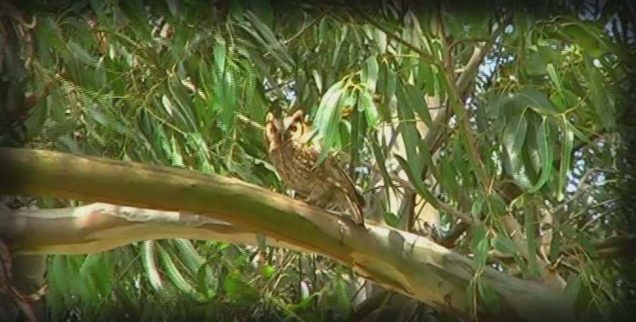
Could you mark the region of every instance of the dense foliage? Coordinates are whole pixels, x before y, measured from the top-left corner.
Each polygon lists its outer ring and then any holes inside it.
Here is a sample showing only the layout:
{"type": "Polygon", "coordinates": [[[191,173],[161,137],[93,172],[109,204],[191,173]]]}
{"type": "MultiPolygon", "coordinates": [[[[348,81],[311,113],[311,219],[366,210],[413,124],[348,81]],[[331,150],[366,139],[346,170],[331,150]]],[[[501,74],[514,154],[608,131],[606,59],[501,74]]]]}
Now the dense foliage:
{"type": "MultiPolygon", "coordinates": [[[[4,10],[0,99],[3,103],[0,139],[3,145],[19,145],[180,167],[232,177],[287,193],[266,157],[262,131],[265,113],[274,106],[307,110],[323,149],[336,151],[350,166],[359,186],[369,195],[379,187],[379,211],[388,224],[426,236],[469,256],[481,266],[490,265],[512,275],[545,281],[555,273],[567,283],[565,293],[581,307],[607,317],[634,302],[634,282],[626,268],[634,262],[622,246],[629,245],[633,209],[621,201],[633,171],[625,149],[631,125],[634,94],[630,91],[634,34],[627,11],[615,3],[600,9],[590,5],[552,2],[540,11],[487,4],[465,8],[434,4],[411,7],[400,1],[355,4],[228,1],[86,1],[52,5],[41,1],[4,10]],[[405,185],[418,196],[401,208],[389,205],[390,192],[405,185]],[[437,226],[431,230],[429,220],[418,216],[426,203],[434,208],[437,226]]],[[[146,242],[102,254],[83,256],[51,256],[48,271],[50,291],[46,299],[54,318],[69,316],[91,321],[105,311],[125,312],[131,320],[173,320],[186,316],[321,320],[345,319],[354,308],[360,285],[349,270],[322,257],[281,249],[178,240],[146,242]]],[[[496,308],[497,302],[477,274],[467,293],[482,305],[496,308]]],[[[422,305],[404,318],[419,320],[436,315],[422,305]]],[[[37,199],[38,207],[60,206],[68,201],[37,199]]]]}

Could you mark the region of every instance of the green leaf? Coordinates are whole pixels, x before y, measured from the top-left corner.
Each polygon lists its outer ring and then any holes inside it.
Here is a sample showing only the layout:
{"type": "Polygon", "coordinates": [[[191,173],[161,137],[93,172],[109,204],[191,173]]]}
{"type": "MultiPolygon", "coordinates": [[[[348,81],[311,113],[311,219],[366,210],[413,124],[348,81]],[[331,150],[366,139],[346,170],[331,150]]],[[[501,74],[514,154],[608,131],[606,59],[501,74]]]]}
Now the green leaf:
{"type": "Polygon", "coordinates": [[[209,153],[207,145],[201,134],[197,132],[192,133],[186,133],[186,139],[187,145],[190,150],[198,163],[198,169],[204,173],[214,173],[216,172],[209,159],[209,153]]]}
{"type": "Polygon", "coordinates": [[[190,283],[181,272],[178,268],[173,258],[174,254],[171,254],[168,249],[163,247],[159,244],[157,244],[158,253],[162,264],[165,270],[165,274],[175,287],[176,287],[181,291],[188,295],[193,299],[198,302],[205,302],[207,301],[206,297],[199,293],[190,283]]]}
{"type": "Polygon", "coordinates": [[[538,145],[537,149],[542,166],[541,175],[538,181],[532,186],[528,188],[528,192],[532,193],[538,191],[545,184],[552,174],[553,152],[549,143],[551,138],[548,125],[546,117],[543,117],[542,121],[538,127],[535,127],[536,135],[536,141],[538,145]]]}
{"type": "Polygon", "coordinates": [[[369,92],[365,91],[361,91],[358,95],[358,110],[363,112],[366,118],[367,123],[370,128],[377,128],[379,121],[379,117],[377,109],[369,92]]]}
{"type": "Polygon", "coordinates": [[[415,116],[408,100],[405,94],[405,90],[401,81],[396,91],[399,121],[398,130],[401,135],[406,153],[406,161],[408,162],[410,171],[414,171],[415,178],[420,176],[423,163],[417,150],[417,148],[421,139],[417,130],[415,116]]]}
{"type": "Polygon", "coordinates": [[[322,93],[322,85],[323,87],[322,79],[318,71],[314,69],[313,71],[312,69],[312,75],[313,77],[319,93],[322,93]]]}
{"type": "Polygon", "coordinates": [[[593,28],[586,24],[579,21],[567,19],[569,20],[559,25],[561,33],[571,40],[573,42],[579,45],[595,57],[600,57],[608,48],[607,43],[602,39],[603,31],[593,28]]]}
{"type": "Polygon", "coordinates": [[[406,96],[410,105],[411,109],[415,111],[426,125],[429,129],[433,127],[432,119],[426,102],[424,98],[422,93],[415,86],[409,85],[404,86],[406,96]]]}
{"type": "Polygon", "coordinates": [[[81,62],[92,67],[96,67],[98,64],[98,58],[94,57],[81,45],[73,41],[69,41],[67,44],[69,52],[76,58],[81,62]]]}
{"type": "Polygon", "coordinates": [[[226,56],[227,52],[225,40],[221,36],[217,34],[214,38],[215,38],[215,43],[213,49],[213,55],[214,59],[213,61],[215,68],[218,73],[222,75],[224,73],[226,64],[226,56]]]}
{"type": "Polygon", "coordinates": [[[179,259],[185,266],[190,274],[196,273],[205,263],[205,261],[194,247],[191,241],[186,239],[176,239],[171,241],[171,243],[174,247],[176,253],[179,259]]]}
{"type": "Polygon", "coordinates": [[[561,113],[575,104],[576,100],[576,96],[570,91],[565,89],[561,79],[557,73],[555,66],[551,63],[549,63],[546,68],[551,82],[555,85],[556,91],[556,95],[551,95],[551,101],[555,102],[555,106],[561,113]]]}
{"type": "Polygon", "coordinates": [[[550,96],[550,99],[554,104],[557,109],[562,112],[575,106],[577,102],[581,99],[574,93],[567,89],[563,89],[565,90],[555,93],[550,96]]]}
{"type": "Polygon", "coordinates": [[[284,49],[286,47],[277,38],[273,31],[252,11],[248,10],[245,15],[249,20],[253,29],[244,26],[244,29],[254,36],[255,39],[263,45],[267,52],[271,54],[280,64],[285,69],[289,69],[293,64],[293,60],[284,49]],[[255,30],[258,34],[254,33],[255,30]]]}
{"type": "Polygon", "coordinates": [[[385,63],[382,65],[385,72],[384,75],[385,76],[383,85],[384,93],[382,93],[384,98],[384,102],[383,103],[386,107],[390,106],[390,102],[393,96],[396,95],[396,91],[397,77],[394,71],[390,68],[388,63],[385,63]]]}
{"type": "Polygon", "coordinates": [[[580,293],[581,289],[581,281],[582,277],[580,276],[572,276],[569,280],[565,288],[564,293],[565,298],[571,303],[575,303],[580,293]]]}
{"type": "Polygon", "coordinates": [[[375,93],[377,80],[378,80],[379,66],[375,57],[371,56],[365,60],[364,67],[361,72],[361,80],[365,85],[368,90],[371,94],[375,93]]]}
{"type": "Polygon", "coordinates": [[[420,81],[421,85],[417,83],[415,85],[424,89],[423,95],[427,95],[431,96],[435,95],[435,75],[429,63],[423,60],[419,60],[418,65],[418,74],[415,81],[420,81]]]}
{"type": "Polygon", "coordinates": [[[112,281],[113,267],[110,258],[109,253],[102,253],[98,254],[89,254],[84,260],[78,272],[86,279],[90,280],[99,294],[104,295],[110,294],[112,286],[112,281]]]}
{"type": "Polygon", "coordinates": [[[337,279],[333,281],[333,285],[332,292],[330,292],[329,297],[330,306],[334,309],[340,314],[344,316],[348,315],[351,311],[352,305],[346,290],[345,282],[341,279],[337,279]]]}
{"type": "Polygon", "coordinates": [[[507,204],[503,198],[499,193],[495,192],[491,192],[489,195],[488,199],[490,207],[490,209],[493,213],[495,215],[501,215],[507,212],[508,211],[507,206],[507,204]]]}
{"type": "Polygon", "coordinates": [[[223,284],[224,290],[229,300],[238,304],[247,305],[252,305],[259,300],[260,296],[257,290],[243,280],[239,272],[232,272],[225,277],[223,284]]]}
{"type": "Polygon", "coordinates": [[[489,254],[487,254],[490,242],[486,235],[487,231],[485,225],[478,225],[473,228],[471,237],[470,248],[474,256],[473,260],[477,267],[483,267],[486,263],[487,258],[489,254]]]}
{"type": "MultiPolygon", "coordinates": [[[[195,131],[197,128],[197,123],[195,119],[192,115],[193,106],[191,97],[189,95],[185,90],[182,84],[176,79],[169,80],[168,90],[172,97],[179,107],[173,111],[177,114],[179,124],[178,122],[180,128],[184,128],[190,131],[195,131]]],[[[235,104],[233,101],[227,104],[235,104]]]]}
{"type": "Polygon", "coordinates": [[[559,257],[561,254],[561,238],[557,233],[556,227],[553,231],[554,231],[550,246],[550,252],[549,257],[550,261],[556,261],[559,257]]]}
{"type": "Polygon", "coordinates": [[[205,298],[207,302],[217,296],[218,280],[218,276],[214,275],[208,264],[200,266],[196,273],[197,289],[204,299],[205,298]]]}
{"type": "Polygon", "coordinates": [[[519,102],[524,105],[526,105],[532,109],[536,112],[542,115],[555,115],[558,113],[553,105],[546,95],[534,88],[529,86],[524,86],[520,91],[516,93],[513,99],[519,102]]]}
{"type": "Polygon", "coordinates": [[[387,38],[386,34],[376,28],[373,28],[374,34],[373,36],[377,46],[380,52],[383,53],[387,50],[387,44],[388,46],[387,38]]]}
{"type": "Polygon", "coordinates": [[[322,143],[323,145],[321,154],[319,158],[319,162],[323,161],[333,144],[339,134],[337,130],[341,119],[341,114],[343,98],[347,95],[343,86],[345,84],[342,80],[332,85],[323,96],[316,112],[316,117],[314,123],[319,134],[322,139],[322,143]]]}
{"type": "Polygon", "coordinates": [[[615,118],[616,114],[613,99],[606,94],[607,90],[603,85],[603,78],[598,69],[593,64],[589,56],[585,56],[585,70],[587,78],[586,81],[590,99],[596,111],[596,113],[604,128],[608,131],[614,130],[616,126],[616,122],[615,118]]]}
{"type": "Polygon", "coordinates": [[[408,177],[410,182],[414,185],[416,192],[429,202],[434,205],[438,205],[438,200],[429,190],[424,184],[420,177],[421,171],[417,169],[412,169],[409,164],[405,159],[395,153],[394,156],[400,165],[404,170],[408,177]]]}
{"type": "Polygon", "coordinates": [[[155,248],[156,241],[152,240],[147,240],[142,243],[141,251],[142,255],[142,262],[144,269],[145,276],[147,277],[150,284],[155,290],[160,292],[164,291],[165,286],[161,277],[159,271],[155,258],[156,253],[155,248]]]}
{"type": "Polygon", "coordinates": [[[537,215],[536,207],[529,207],[524,210],[524,226],[526,241],[527,239],[528,264],[529,273],[527,277],[534,278],[540,276],[539,269],[536,253],[537,253],[537,238],[536,234],[537,226],[537,215]]]}
{"type": "Polygon", "coordinates": [[[574,135],[572,130],[573,126],[568,122],[564,118],[561,128],[563,135],[561,153],[560,159],[559,178],[557,186],[557,201],[563,201],[565,194],[565,188],[567,181],[567,172],[570,167],[572,150],[573,150],[574,135]]]}
{"type": "Polygon", "coordinates": [[[522,170],[522,148],[526,138],[527,128],[527,119],[523,113],[518,115],[509,121],[504,129],[502,141],[507,153],[510,166],[510,172],[514,175],[520,175],[522,170]]]}
{"type": "Polygon", "coordinates": [[[391,227],[395,227],[397,228],[399,224],[399,219],[397,215],[393,213],[389,212],[384,212],[384,219],[385,223],[391,227]]]}
{"type": "Polygon", "coordinates": [[[483,205],[485,201],[482,194],[479,194],[476,199],[473,203],[471,207],[471,215],[476,218],[478,218],[482,210],[483,205]]]}
{"type": "Polygon", "coordinates": [[[511,255],[516,255],[518,252],[516,246],[512,240],[507,236],[500,234],[499,234],[492,240],[492,244],[493,248],[504,254],[511,255]]]}
{"type": "Polygon", "coordinates": [[[185,167],[185,166],[182,155],[181,156],[180,150],[178,146],[176,137],[174,135],[172,136],[171,137],[171,142],[172,148],[171,146],[170,163],[171,165],[179,167],[185,167]]]}
{"type": "Polygon", "coordinates": [[[274,266],[268,265],[264,265],[262,268],[261,273],[263,277],[267,280],[271,279],[274,275],[276,273],[276,269],[274,266]]]}
{"type": "Polygon", "coordinates": [[[532,52],[527,55],[527,59],[523,62],[528,75],[537,76],[546,74],[547,70],[546,63],[543,58],[539,52],[532,52]]]}
{"type": "Polygon", "coordinates": [[[60,140],[59,139],[64,136],[69,135],[78,127],[75,121],[68,119],[60,122],[56,122],[50,126],[45,130],[44,134],[47,140],[52,141],[60,140]]]}
{"type": "Polygon", "coordinates": [[[386,185],[385,190],[386,192],[390,188],[394,188],[392,180],[386,167],[386,158],[381,149],[380,150],[380,145],[376,138],[376,132],[374,131],[372,135],[371,144],[372,152],[384,181],[385,185],[386,185]]]}
{"type": "MultiPolygon", "coordinates": [[[[440,183],[442,187],[444,187],[453,198],[459,198],[462,193],[458,177],[455,165],[450,162],[439,162],[439,173],[440,183]]],[[[473,208],[481,206],[478,201],[473,203],[473,208]]],[[[470,210],[476,210],[475,208],[470,210]]]]}
{"type": "Polygon", "coordinates": [[[556,88],[558,92],[562,92],[564,88],[563,87],[561,80],[558,75],[556,69],[552,63],[548,63],[550,64],[547,64],[546,69],[551,80],[556,87],[556,88]]]}
{"type": "Polygon", "coordinates": [[[249,2],[248,4],[251,11],[259,17],[264,25],[271,29],[274,21],[274,15],[272,6],[270,1],[256,1],[254,2],[249,2]]]}
{"type": "Polygon", "coordinates": [[[498,313],[500,312],[500,305],[498,296],[496,292],[490,287],[489,287],[487,281],[482,279],[477,284],[478,293],[481,300],[483,301],[484,305],[483,307],[489,312],[498,313]]]}
{"type": "Polygon", "coordinates": [[[490,119],[499,119],[503,114],[502,109],[509,103],[513,100],[513,96],[508,94],[503,94],[499,95],[490,100],[490,102],[484,107],[486,110],[486,116],[490,119]]]}

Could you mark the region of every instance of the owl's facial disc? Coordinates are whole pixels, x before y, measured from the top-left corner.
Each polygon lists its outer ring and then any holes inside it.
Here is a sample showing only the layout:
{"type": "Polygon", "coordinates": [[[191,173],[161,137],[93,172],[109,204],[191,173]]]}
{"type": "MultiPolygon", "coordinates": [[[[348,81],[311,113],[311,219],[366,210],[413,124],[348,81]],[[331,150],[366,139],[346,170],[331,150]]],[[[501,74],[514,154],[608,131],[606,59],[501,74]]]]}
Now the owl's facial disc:
{"type": "Polygon", "coordinates": [[[279,119],[275,118],[271,113],[268,113],[266,119],[266,124],[265,128],[266,134],[266,138],[268,142],[270,151],[271,152],[279,148],[283,138],[283,133],[284,131],[283,126],[283,122],[279,119]]]}
{"type": "Polygon", "coordinates": [[[302,136],[304,128],[303,125],[303,110],[298,110],[291,116],[284,119],[283,123],[284,129],[283,131],[285,136],[283,139],[296,139],[302,136]]]}

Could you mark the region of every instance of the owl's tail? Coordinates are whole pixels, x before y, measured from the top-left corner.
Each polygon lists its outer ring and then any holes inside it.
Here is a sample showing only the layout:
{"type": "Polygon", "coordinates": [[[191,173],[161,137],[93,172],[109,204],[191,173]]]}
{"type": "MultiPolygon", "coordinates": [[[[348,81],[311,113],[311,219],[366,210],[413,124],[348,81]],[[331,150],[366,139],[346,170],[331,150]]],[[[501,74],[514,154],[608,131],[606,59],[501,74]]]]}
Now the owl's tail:
{"type": "Polygon", "coordinates": [[[355,223],[364,226],[364,212],[363,210],[365,205],[365,201],[363,197],[358,193],[356,193],[356,200],[352,200],[349,198],[347,198],[349,202],[352,214],[351,214],[353,218],[355,223]]]}

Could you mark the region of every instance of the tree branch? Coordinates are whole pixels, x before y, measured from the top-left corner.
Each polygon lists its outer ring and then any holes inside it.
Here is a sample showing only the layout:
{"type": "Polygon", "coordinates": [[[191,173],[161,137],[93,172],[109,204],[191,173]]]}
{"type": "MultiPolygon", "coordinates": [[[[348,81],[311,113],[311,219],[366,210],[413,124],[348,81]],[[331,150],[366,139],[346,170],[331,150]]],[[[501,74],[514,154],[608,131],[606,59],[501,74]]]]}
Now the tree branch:
{"type": "MultiPolygon", "coordinates": [[[[202,233],[211,224],[218,236],[226,236],[219,230],[230,229],[223,222],[229,223],[248,233],[261,233],[269,236],[274,243],[282,242],[307,251],[320,253],[353,268],[359,275],[386,287],[426,303],[433,308],[453,313],[464,318],[470,317],[470,299],[466,298],[466,289],[473,278],[475,270],[473,261],[419,236],[392,228],[368,225],[366,230],[352,223],[341,221],[327,212],[280,194],[234,179],[179,169],[38,150],[0,148],[0,193],[44,195],[90,201],[96,201],[147,208],[199,213],[201,217],[182,217],[187,218],[201,218],[172,225],[165,217],[157,219],[152,211],[142,218],[146,222],[132,221],[125,216],[109,219],[102,215],[75,217],[62,226],[70,226],[87,241],[79,244],[90,244],[96,238],[133,240],[135,235],[145,234],[149,236],[157,229],[164,228],[164,237],[157,234],[153,238],[192,237],[206,239],[212,236],[202,233]],[[102,229],[88,228],[93,225],[101,225],[102,229]],[[193,232],[189,235],[184,233],[187,229],[193,232]],[[101,229],[111,233],[101,234],[101,229]]],[[[552,319],[559,321],[574,319],[572,304],[561,295],[538,283],[514,278],[486,266],[480,276],[498,296],[500,312],[496,317],[511,320],[545,321],[552,319]]],[[[22,236],[33,235],[57,229],[55,222],[63,219],[66,215],[53,213],[50,219],[30,216],[9,221],[22,236]],[[29,220],[42,220],[39,226],[29,220]]],[[[24,249],[30,245],[13,233],[12,241],[24,249]]],[[[3,219],[1,232],[6,236],[9,232],[3,219]]],[[[486,317],[493,313],[480,312],[486,317]]],[[[55,238],[71,238],[59,235],[55,238]]]]}

